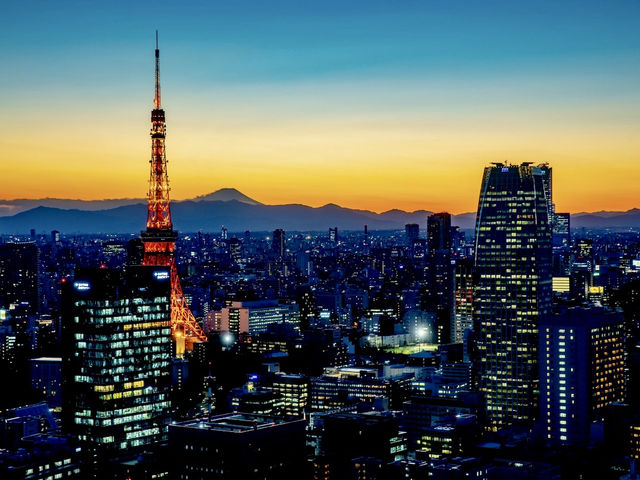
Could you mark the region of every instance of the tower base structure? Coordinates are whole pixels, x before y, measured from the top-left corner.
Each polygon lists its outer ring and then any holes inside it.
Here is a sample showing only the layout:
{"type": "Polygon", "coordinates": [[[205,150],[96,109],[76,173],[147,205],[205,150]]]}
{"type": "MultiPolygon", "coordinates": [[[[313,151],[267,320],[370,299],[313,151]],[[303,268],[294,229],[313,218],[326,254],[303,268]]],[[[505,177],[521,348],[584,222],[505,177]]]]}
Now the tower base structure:
{"type": "MultiPolygon", "coordinates": [[[[141,236],[144,246],[144,254],[143,265],[169,267],[169,272],[171,284],[171,297],[170,301],[171,311],[171,321],[172,337],[176,346],[176,356],[181,357],[185,351],[193,350],[193,343],[207,341],[206,335],[190,310],[183,293],[174,256],[175,244],[178,234],[174,230],[168,231],[161,230],[157,231],[142,231],[141,236]]],[[[166,274],[166,271],[162,271],[158,274],[166,274]]]]}

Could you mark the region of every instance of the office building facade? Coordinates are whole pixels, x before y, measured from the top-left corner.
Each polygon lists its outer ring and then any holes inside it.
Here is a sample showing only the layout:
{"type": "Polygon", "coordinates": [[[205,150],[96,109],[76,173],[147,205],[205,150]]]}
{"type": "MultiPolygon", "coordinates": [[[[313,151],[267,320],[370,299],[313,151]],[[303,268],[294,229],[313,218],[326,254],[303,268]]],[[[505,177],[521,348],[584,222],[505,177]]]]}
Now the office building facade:
{"type": "Polygon", "coordinates": [[[63,292],[63,418],[67,430],[75,436],[96,466],[121,456],[129,455],[167,439],[170,418],[171,361],[172,351],[170,317],[170,275],[167,267],[135,266],[126,270],[90,269],[77,271],[74,280],[66,282],[63,292]]]}
{"type": "Polygon", "coordinates": [[[549,219],[550,189],[549,169],[525,163],[519,165],[496,164],[485,169],[482,182],[475,231],[475,263],[473,308],[475,347],[475,368],[478,389],[484,394],[489,427],[496,428],[515,423],[530,422],[537,416],[538,394],[538,326],[540,319],[550,314],[552,301],[551,270],[551,227],[549,219]]]}
{"type": "Polygon", "coordinates": [[[289,420],[279,417],[242,413],[220,415],[212,418],[187,421],[169,426],[169,447],[172,460],[172,478],[184,480],[209,478],[214,479],[248,479],[273,480],[287,478],[300,478],[304,467],[305,451],[305,421],[301,419],[289,420]]]}
{"type": "Polygon", "coordinates": [[[266,332],[269,326],[273,324],[289,324],[298,329],[299,323],[299,309],[297,304],[291,303],[279,303],[278,300],[261,300],[255,301],[232,302],[231,306],[222,308],[220,322],[221,330],[231,332],[237,335],[244,333],[254,335],[266,332]]]}
{"type": "Polygon", "coordinates": [[[573,444],[587,442],[590,423],[600,419],[603,408],[614,402],[621,402],[625,400],[624,349],[624,320],[621,313],[608,311],[602,308],[572,308],[567,311],[543,319],[540,324],[539,347],[540,385],[540,425],[548,442],[558,444],[573,444]]]}

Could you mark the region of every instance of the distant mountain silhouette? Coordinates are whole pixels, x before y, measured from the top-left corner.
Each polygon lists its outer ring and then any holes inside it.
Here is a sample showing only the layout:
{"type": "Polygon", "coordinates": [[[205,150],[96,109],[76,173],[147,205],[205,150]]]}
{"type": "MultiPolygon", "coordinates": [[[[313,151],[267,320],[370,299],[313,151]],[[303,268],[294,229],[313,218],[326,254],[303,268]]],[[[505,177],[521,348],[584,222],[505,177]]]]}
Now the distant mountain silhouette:
{"type": "Polygon", "coordinates": [[[261,205],[261,203],[257,201],[250,198],[234,188],[223,188],[209,194],[198,196],[192,200],[199,201],[228,201],[235,200],[244,203],[252,205],[261,205]]]}
{"type": "MultiPolygon", "coordinates": [[[[71,209],[89,211],[105,210],[122,206],[146,203],[146,198],[131,198],[92,200],[64,199],[54,198],[45,198],[41,199],[28,199],[0,200],[0,217],[13,215],[39,206],[56,208],[61,209],[71,209]]],[[[259,205],[260,203],[243,194],[234,188],[223,188],[211,193],[188,200],[203,201],[227,201],[236,200],[245,203],[255,205],[259,205]]]]}
{"type": "Polygon", "coordinates": [[[104,210],[121,206],[136,204],[141,203],[146,203],[146,198],[128,198],[116,199],[94,200],[62,199],[55,198],[45,198],[41,199],[28,199],[0,200],[0,217],[14,215],[18,213],[38,207],[50,207],[60,209],[70,209],[90,211],[104,210]]]}
{"type": "MultiPolygon", "coordinates": [[[[298,204],[276,205],[266,205],[256,201],[232,188],[227,188],[189,200],[172,202],[172,214],[175,228],[181,232],[217,231],[224,225],[230,232],[257,231],[269,231],[280,227],[288,231],[323,231],[335,226],[342,230],[361,230],[366,223],[370,230],[403,229],[406,223],[416,223],[425,228],[428,215],[433,212],[425,210],[410,212],[394,209],[379,214],[371,211],[345,208],[334,204],[329,204],[316,208],[298,204]]],[[[39,232],[47,232],[55,229],[65,233],[137,233],[145,228],[146,212],[146,201],[142,199],[116,199],[96,201],[57,199],[0,201],[0,209],[21,209],[18,213],[0,216],[0,233],[27,233],[32,228],[39,232]]],[[[574,214],[571,218],[572,229],[583,228],[640,228],[640,209],[634,209],[624,212],[603,212],[574,214]]],[[[475,212],[452,216],[452,223],[463,229],[474,229],[475,212]]]]}
{"type": "Polygon", "coordinates": [[[571,216],[571,228],[588,228],[592,229],[605,228],[621,229],[626,228],[640,228],[640,209],[636,208],[621,212],[613,212],[603,211],[592,213],[579,213],[571,216]]]}
{"type": "MultiPolygon", "coordinates": [[[[366,223],[371,230],[385,230],[403,228],[405,223],[417,223],[424,226],[430,211],[379,213],[363,210],[355,210],[332,205],[315,208],[299,204],[281,205],[253,205],[236,200],[222,201],[192,201],[172,202],[172,215],[176,229],[183,232],[206,231],[217,231],[224,225],[230,232],[257,231],[270,231],[276,228],[283,228],[288,231],[321,231],[336,226],[341,230],[360,230],[366,223]]],[[[32,228],[39,232],[47,232],[54,229],[66,233],[136,233],[145,228],[146,204],[140,203],[96,211],[39,207],[13,215],[0,218],[0,233],[26,233],[32,228]]]]}

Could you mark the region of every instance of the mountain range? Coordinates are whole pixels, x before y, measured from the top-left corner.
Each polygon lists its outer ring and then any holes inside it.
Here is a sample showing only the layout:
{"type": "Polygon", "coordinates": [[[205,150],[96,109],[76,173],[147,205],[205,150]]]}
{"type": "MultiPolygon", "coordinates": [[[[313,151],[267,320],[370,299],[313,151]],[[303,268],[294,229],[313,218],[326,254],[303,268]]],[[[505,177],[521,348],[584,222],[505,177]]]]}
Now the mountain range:
{"type": "MultiPolygon", "coordinates": [[[[225,188],[212,193],[181,201],[172,201],[172,216],[175,228],[181,232],[218,231],[223,225],[231,232],[250,231],[270,231],[276,228],[282,228],[286,231],[322,231],[334,226],[342,230],[360,230],[366,224],[370,230],[383,230],[402,229],[406,223],[416,223],[425,228],[427,218],[432,212],[425,210],[410,212],[395,209],[380,213],[365,210],[351,209],[329,204],[319,207],[311,207],[301,204],[267,205],[257,201],[232,188],[225,188]]],[[[26,199],[0,201],[0,233],[27,233],[33,227],[37,232],[56,230],[66,233],[136,233],[144,228],[146,216],[146,200],[141,198],[87,201],[81,200],[47,198],[38,200],[26,199]]],[[[571,216],[571,228],[640,228],[640,209],[633,209],[625,212],[609,212],[579,213],[571,216]]],[[[474,229],[475,212],[452,216],[452,223],[463,229],[474,229]]]]}

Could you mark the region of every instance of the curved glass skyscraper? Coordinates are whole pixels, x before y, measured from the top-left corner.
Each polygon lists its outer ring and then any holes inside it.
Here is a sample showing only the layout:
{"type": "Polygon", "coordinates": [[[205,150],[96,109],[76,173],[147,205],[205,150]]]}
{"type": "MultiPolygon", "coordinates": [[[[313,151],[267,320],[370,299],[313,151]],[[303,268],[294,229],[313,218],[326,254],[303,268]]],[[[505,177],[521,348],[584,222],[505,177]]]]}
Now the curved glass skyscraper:
{"type": "Polygon", "coordinates": [[[538,373],[537,362],[538,324],[541,317],[550,314],[552,301],[551,271],[551,169],[544,165],[538,166],[525,163],[518,166],[499,164],[485,168],[480,194],[475,233],[475,271],[473,313],[475,344],[475,370],[478,387],[485,395],[487,420],[493,428],[529,421],[536,417],[538,405],[538,373]]]}

